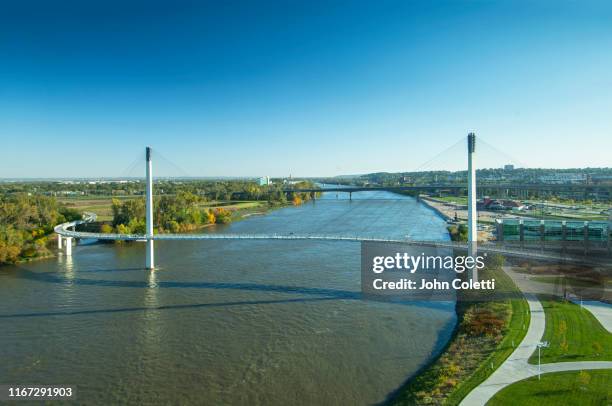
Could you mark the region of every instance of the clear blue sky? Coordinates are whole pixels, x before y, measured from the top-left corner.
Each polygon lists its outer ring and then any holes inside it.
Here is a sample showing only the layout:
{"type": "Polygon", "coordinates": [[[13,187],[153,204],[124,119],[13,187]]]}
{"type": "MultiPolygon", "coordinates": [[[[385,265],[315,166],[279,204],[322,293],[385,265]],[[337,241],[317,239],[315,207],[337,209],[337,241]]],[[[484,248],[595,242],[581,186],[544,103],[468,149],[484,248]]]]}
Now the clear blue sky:
{"type": "MultiPolygon", "coordinates": [[[[217,1],[213,2],[149,1],[22,1],[6,2],[0,15],[0,177],[114,176],[123,174],[146,144],[153,147],[192,176],[237,176],[278,175],[311,176],[411,170],[471,131],[525,165],[541,167],[612,166],[612,2],[428,1],[217,1]]],[[[447,162],[448,168],[455,168],[463,162],[447,162]]],[[[505,164],[503,157],[493,163],[505,164]]]]}

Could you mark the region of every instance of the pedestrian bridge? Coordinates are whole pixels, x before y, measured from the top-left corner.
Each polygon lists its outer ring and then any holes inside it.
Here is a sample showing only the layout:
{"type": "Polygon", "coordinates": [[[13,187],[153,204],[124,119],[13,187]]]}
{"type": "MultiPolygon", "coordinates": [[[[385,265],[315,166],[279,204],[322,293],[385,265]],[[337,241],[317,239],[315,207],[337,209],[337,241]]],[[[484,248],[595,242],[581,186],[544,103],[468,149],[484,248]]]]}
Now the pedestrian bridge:
{"type": "MultiPolygon", "coordinates": [[[[349,242],[375,242],[407,245],[416,247],[468,251],[468,243],[462,242],[402,239],[353,235],[298,234],[242,234],[220,233],[190,234],[156,234],[151,237],[145,235],[135,234],[101,233],[76,231],[77,226],[95,221],[97,216],[93,213],[85,213],[83,220],[64,223],[56,226],[54,230],[58,235],[59,241],[64,240],[68,252],[71,252],[72,239],[90,239],[120,241],[145,241],[149,238],[155,241],[231,240],[274,240],[293,241],[297,240],[349,242]]],[[[510,246],[494,242],[484,242],[478,244],[478,254],[499,254],[505,256],[544,261],[558,261],[578,263],[582,264],[591,263],[598,265],[609,263],[610,259],[609,255],[598,256],[569,254],[558,250],[547,250],[532,246],[528,247],[510,246]]],[[[60,241],[59,247],[63,246],[60,241]]]]}
{"type": "MultiPolygon", "coordinates": [[[[87,212],[82,220],[60,224],[54,229],[58,236],[58,247],[62,248],[65,240],[66,255],[72,255],[72,239],[89,239],[127,241],[146,241],[146,269],[154,269],[154,241],[169,240],[282,240],[286,241],[297,240],[365,242],[398,243],[417,247],[459,250],[467,250],[469,255],[475,256],[477,247],[480,254],[498,254],[542,261],[551,260],[584,264],[588,262],[599,263],[603,260],[606,264],[610,262],[610,244],[602,254],[585,242],[583,246],[547,246],[543,241],[538,244],[527,244],[523,241],[518,245],[509,242],[483,243],[476,244],[477,234],[476,190],[476,172],[474,164],[475,145],[476,139],[474,133],[469,133],[468,140],[468,239],[469,243],[446,241],[420,241],[408,239],[393,239],[354,235],[280,234],[233,234],[215,233],[193,234],[154,234],[153,211],[153,183],[151,147],[146,147],[146,197],[145,202],[146,213],[145,217],[146,231],[144,235],[133,234],[99,233],[75,231],[78,225],[95,221],[97,215],[87,212]]],[[[386,190],[401,191],[415,186],[395,188],[357,188],[319,189],[299,190],[302,192],[309,191],[313,193],[321,191],[346,191],[350,194],[355,191],[366,190],[386,190]]],[[[472,278],[477,279],[476,270],[472,278]]]]}

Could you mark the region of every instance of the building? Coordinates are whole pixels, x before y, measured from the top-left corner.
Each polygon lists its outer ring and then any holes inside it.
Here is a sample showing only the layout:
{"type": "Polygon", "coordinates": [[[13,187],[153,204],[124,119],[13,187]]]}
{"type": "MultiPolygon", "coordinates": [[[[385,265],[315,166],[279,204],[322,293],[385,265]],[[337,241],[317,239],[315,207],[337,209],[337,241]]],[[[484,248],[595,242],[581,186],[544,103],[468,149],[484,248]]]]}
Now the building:
{"type": "Polygon", "coordinates": [[[266,177],[260,177],[258,180],[258,182],[260,186],[264,186],[271,185],[270,177],[268,176],[264,176],[266,177]]]}
{"type": "Polygon", "coordinates": [[[512,164],[508,164],[504,165],[504,170],[506,171],[510,171],[514,170],[514,165],[512,164]]]}
{"type": "Polygon", "coordinates": [[[497,241],[538,241],[543,243],[547,241],[552,242],[556,241],[567,242],[585,242],[595,246],[606,247],[610,250],[612,246],[610,242],[612,239],[612,222],[598,221],[547,220],[525,219],[496,219],[497,235],[497,241]]]}
{"type": "Polygon", "coordinates": [[[588,177],[584,174],[578,173],[555,173],[553,174],[541,176],[539,180],[544,183],[553,184],[574,184],[585,183],[588,177]]]}

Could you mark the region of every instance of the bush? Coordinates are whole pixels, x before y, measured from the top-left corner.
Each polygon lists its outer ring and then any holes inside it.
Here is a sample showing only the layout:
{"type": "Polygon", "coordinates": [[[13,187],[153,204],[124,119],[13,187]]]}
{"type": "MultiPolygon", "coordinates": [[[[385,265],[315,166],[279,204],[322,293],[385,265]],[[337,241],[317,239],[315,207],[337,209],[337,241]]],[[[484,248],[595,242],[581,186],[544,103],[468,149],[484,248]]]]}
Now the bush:
{"type": "Polygon", "coordinates": [[[232,214],[231,211],[228,210],[224,208],[217,208],[214,210],[214,214],[216,219],[216,223],[225,224],[230,223],[232,214]]]}

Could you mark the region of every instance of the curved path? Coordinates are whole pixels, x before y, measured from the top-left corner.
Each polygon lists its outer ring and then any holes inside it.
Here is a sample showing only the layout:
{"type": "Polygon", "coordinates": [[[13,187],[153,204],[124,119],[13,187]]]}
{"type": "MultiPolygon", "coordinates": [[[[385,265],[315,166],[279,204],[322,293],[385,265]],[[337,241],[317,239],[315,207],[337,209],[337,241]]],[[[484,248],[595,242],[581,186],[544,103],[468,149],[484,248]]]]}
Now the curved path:
{"type": "MultiPolygon", "coordinates": [[[[528,360],[537,348],[537,344],[541,341],[545,330],[545,313],[542,305],[535,295],[530,293],[524,293],[530,309],[531,317],[529,328],[523,340],[517,348],[492,375],[468,394],[459,405],[466,406],[483,406],[498,392],[505,387],[538,374],[538,365],[528,364],[528,360]]],[[[570,362],[541,364],[541,373],[545,373],[591,369],[612,369],[612,361],[585,361],[581,362],[570,362]]],[[[520,281],[513,278],[517,284],[520,289],[520,281]]],[[[515,276],[510,270],[508,273],[511,277],[515,276]]]]}

